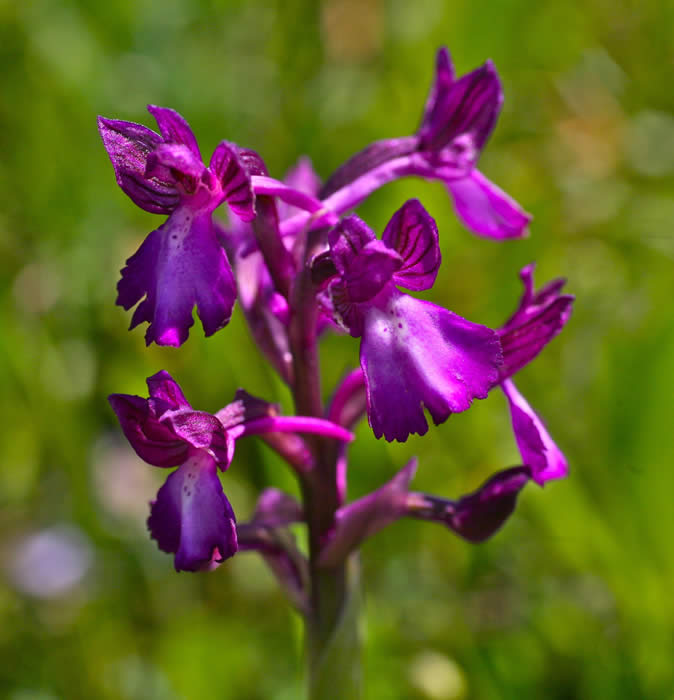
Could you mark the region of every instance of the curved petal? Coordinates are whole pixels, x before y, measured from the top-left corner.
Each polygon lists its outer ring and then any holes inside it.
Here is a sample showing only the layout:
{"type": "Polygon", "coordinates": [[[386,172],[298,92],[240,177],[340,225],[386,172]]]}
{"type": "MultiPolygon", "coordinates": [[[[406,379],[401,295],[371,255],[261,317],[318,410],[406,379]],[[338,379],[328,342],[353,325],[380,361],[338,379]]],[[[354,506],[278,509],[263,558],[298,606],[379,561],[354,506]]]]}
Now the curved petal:
{"type": "MultiPolygon", "coordinates": [[[[206,169],[201,160],[184,144],[161,144],[148,156],[146,173],[149,177],[159,175],[167,170],[180,174],[181,182],[188,178],[197,181],[201,178],[206,169]]],[[[191,189],[196,188],[196,181],[191,189]]]]}
{"type": "Polygon", "coordinates": [[[216,148],[211,158],[210,168],[220,183],[225,200],[235,214],[244,222],[251,222],[255,217],[255,198],[249,174],[244,167],[238,156],[234,146],[223,141],[216,148]]]}
{"type": "Polygon", "coordinates": [[[219,563],[236,553],[238,548],[234,513],[222,490],[214,460],[204,453],[195,453],[168,477],[151,506],[151,513],[147,522],[151,535],[162,551],[175,554],[175,570],[196,571],[207,567],[214,562],[219,563]]]}
{"type": "Polygon", "coordinates": [[[350,267],[365,246],[376,238],[372,230],[358,216],[352,215],[343,219],[328,232],[328,241],[333,261],[339,273],[343,274],[347,273],[350,267]]]}
{"type": "Polygon", "coordinates": [[[147,127],[127,121],[108,119],[98,116],[98,126],[105,148],[112,163],[118,184],[137,206],[152,213],[163,214],[170,214],[178,204],[179,194],[175,187],[174,179],[166,172],[164,177],[146,177],[146,167],[148,156],[161,142],[161,137],[147,127]]]}
{"type": "Polygon", "coordinates": [[[431,129],[433,124],[436,120],[435,113],[438,109],[438,105],[443,102],[447,93],[455,78],[454,69],[448,49],[445,47],[441,47],[436,54],[436,65],[435,74],[424,109],[424,113],[422,119],[418,132],[419,136],[424,138],[431,129]]]}
{"type": "Polygon", "coordinates": [[[446,183],[454,204],[457,215],[470,230],[478,235],[495,239],[521,238],[528,235],[528,225],[532,217],[528,214],[510,197],[476,170],[472,170],[469,176],[446,183]]]}
{"type": "Polygon", "coordinates": [[[366,381],[369,420],[376,437],[404,441],[410,433],[425,434],[428,428],[423,409],[427,409],[436,425],[447,419],[451,413],[467,410],[474,398],[485,398],[498,377],[498,367],[502,360],[500,344],[496,333],[490,329],[470,322],[451,312],[428,302],[415,299],[392,288],[383,292],[378,301],[365,311],[364,332],[361,344],[360,358],[366,381]]]}
{"type": "Polygon", "coordinates": [[[185,144],[189,149],[200,162],[202,159],[196,139],[188,123],[179,113],[174,110],[153,105],[148,105],[147,109],[157,122],[161,134],[165,143],[180,144],[185,144]]]}
{"type": "Polygon", "coordinates": [[[180,464],[186,459],[189,447],[177,436],[170,426],[160,422],[154,413],[148,400],[137,396],[121,394],[112,394],[108,398],[110,404],[117,416],[125,436],[140,458],[151,465],[159,467],[174,467],[180,464]]]}
{"type": "Polygon", "coordinates": [[[209,213],[193,211],[186,207],[181,207],[175,211],[164,225],[149,235],[135,254],[128,259],[119,282],[117,303],[128,310],[145,296],[132,316],[131,329],[142,322],[151,323],[145,335],[148,346],[153,341],[160,345],[178,346],[186,340],[193,321],[192,313],[195,303],[206,335],[211,335],[228,323],[236,297],[236,289],[231,269],[225,253],[217,240],[209,213]]]}
{"type": "Polygon", "coordinates": [[[568,464],[564,455],[552,439],[539,416],[533,410],[526,400],[519,392],[511,380],[506,380],[501,385],[509,404],[514,434],[523,462],[531,468],[533,478],[541,487],[547,481],[565,477],[568,473],[568,464]]]}
{"type": "Polygon", "coordinates": [[[419,131],[421,150],[438,151],[449,146],[459,138],[473,154],[472,160],[476,161],[497,120],[503,101],[503,92],[498,75],[491,61],[487,61],[483,66],[467,74],[438,90],[434,98],[434,104],[426,116],[419,131]]]}
{"type": "Polygon", "coordinates": [[[225,471],[231,462],[234,452],[234,440],[215,416],[205,412],[188,410],[169,413],[161,421],[170,426],[173,432],[186,443],[193,447],[209,453],[215,460],[221,471],[225,471]]]}
{"type": "Polygon", "coordinates": [[[530,479],[530,471],[528,467],[518,466],[496,473],[474,492],[462,497],[455,503],[449,504],[442,520],[453,531],[470,542],[477,543],[486,540],[499,530],[514,511],[519,493],[530,479]]]}
{"type": "Polygon", "coordinates": [[[417,199],[410,199],[392,216],[382,236],[382,241],[401,256],[404,264],[394,273],[394,283],[411,290],[419,291],[431,288],[434,284],[441,261],[437,226],[435,221],[417,199]]]}

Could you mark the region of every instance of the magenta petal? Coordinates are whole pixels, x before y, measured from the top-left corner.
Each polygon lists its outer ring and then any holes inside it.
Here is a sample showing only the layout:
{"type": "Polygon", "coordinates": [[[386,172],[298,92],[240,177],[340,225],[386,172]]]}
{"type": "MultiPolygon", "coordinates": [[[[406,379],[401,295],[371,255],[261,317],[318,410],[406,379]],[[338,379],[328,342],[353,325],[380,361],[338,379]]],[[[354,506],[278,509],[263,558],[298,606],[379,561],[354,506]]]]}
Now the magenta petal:
{"type": "Polygon", "coordinates": [[[329,232],[328,237],[332,259],[339,273],[343,274],[347,272],[365,246],[376,238],[373,232],[358,216],[352,215],[343,219],[329,232]]]}
{"type": "Polygon", "coordinates": [[[529,468],[520,466],[501,471],[491,477],[476,491],[463,497],[448,510],[444,520],[445,524],[462,537],[475,543],[484,541],[497,532],[514,511],[519,493],[530,478],[529,468]]]}
{"type": "Polygon", "coordinates": [[[255,218],[255,199],[250,177],[233,146],[223,141],[218,145],[213,154],[210,163],[210,168],[220,183],[225,200],[232,210],[242,221],[249,222],[255,218]]]}
{"type": "Polygon", "coordinates": [[[165,143],[181,144],[186,145],[199,161],[202,160],[198,145],[195,137],[188,123],[179,113],[174,110],[153,105],[148,105],[147,109],[156,120],[163,139],[165,143]]]}
{"type": "Polygon", "coordinates": [[[147,379],[146,381],[149,391],[149,397],[161,399],[171,406],[172,409],[187,408],[191,408],[178,384],[167,371],[161,370],[147,379]]]}
{"type": "Polygon", "coordinates": [[[117,416],[125,436],[140,458],[151,465],[165,468],[179,465],[187,458],[188,447],[173,431],[170,426],[161,423],[147,400],[137,396],[121,394],[113,394],[108,397],[111,406],[117,416]]]}
{"type": "Polygon", "coordinates": [[[281,527],[305,520],[302,506],[295,498],[276,488],[266,488],[259,496],[251,523],[257,525],[274,528],[281,527]]]}
{"type": "Polygon", "coordinates": [[[503,93],[498,75],[492,63],[488,61],[485,65],[439,89],[434,98],[434,104],[425,116],[424,120],[418,132],[421,150],[438,151],[453,144],[459,138],[463,144],[473,155],[471,160],[476,160],[495,124],[503,102],[503,93]]]}
{"type": "Polygon", "coordinates": [[[429,289],[434,284],[441,261],[437,226],[435,222],[418,200],[410,199],[392,216],[381,238],[384,243],[399,254],[403,260],[402,267],[394,273],[394,284],[416,291],[429,289]]]}
{"type": "Polygon", "coordinates": [[[230,436],[221,423],[216,417],[205,412],[188,410],[184,411],[170,412],[161,421],[169,426],[177,437],[193,447],[208,452],[215,460],[222,471],[226,470],[231,462],[234,452],[234,439],[230,436]]]}
{"type": "Polygon", "coordinates": [[[146,174],[149,176],[158,175],[168,170],[179,173],[183,176],[187,176],[195,180],[199,180],[206,169],[201,160],[185,144],[160,144],[148,157],[146,174]]]}
{"type": "Polygon", "coordinates": [[[160,345],[178,346],[187,339],[190,327],[193,323],[192,312],[195,303],[206,335],[211,335],[229,322],[236,296],[236,289],[231,269],[225,253],[218,243],[209,212],[193,212],[188,207],[181,207],[174,212],[165,224],[149,235],[135,254],[128,259],[118,286],[118,304],[128,310],[145,296],[132,317],[131,328],[144,321],[150,323],[145,337],[148,345],[153,341],[160,345]]]}
{"type": "Polygon", "coordinates": [[[121,189],[141,208],[152,213],[170,214],[178,204],[179,196],[172,178],[146,177],[145,173],[148,156],[161,142],[160,136],[146,127],[135,123],[98,117],[98,128],[107,152],[113,165],[117,181],[121,189]]]}
{"type": "Polygon", "coordinates": [[[533,478],[541,487],[547,481],[565,477],[568,473],[568,464],[563,454],[552,439],[539,416],[535,413],[524,397],[519,392],[511,380],[506,380],[501,385],[509,404],[515,437],[523,462],[531,468],[533,478]]]}
{"type": "Polygon", "coordinates": [[[438,51],[436,57],[436,68],[434,80],[431,86],[425,106],[421,124],[419,130],[421,136],[431,129],[434,121],[434,113],[437,111],[439,103],[443,101],[450,87],[454,81],[454,69],[448,49],[442,46],[438,51]]]}
{"type": "Polygon", "coordinates": [[[220,562],[236,553],[238,548],[234,513],[222,489],[217,473],[216,465],[212,458],[204,453],[196,453],[168,477],[151,506],[151,513],[148,519],[148,529],[162,551],[175,554],[175,570],[196,571],[207,567],[213,562],[220,562]]]}
{"type": "Polygon", "coordinates": [[[472,170],[469,176],[461,179],[448,181],[447,186],[452,197],[457,214],[471,231],[481,236],[497,239],[519,238],[528,235],[528,225],[532,217],[528,214],[510,197],[476,170],[472,170]]]}
{"type": "Polygon", "coordinates": [[[547,305],[543,307],[534,315],[520,325],[500,334],[501,342],[503,350],[504,362],[500,370],[500,376],[502,380],[512,376],[537,356],[541,351],[563,328],[571,312],[573,297],[566,295],[559,297],[547,305]]]}
{"type": "Polygon", "coordinates": [[[502,356],[497,334],[489,328],[472,323],[449,311],[430,303],[416,299],[394,289],[366,310],[360,357],[366,381],[369,420],[376,437],[404,441],[410,433],[425,434],[428,428],[423,408],[427,409],[436,425],[447,419],[451,413],[467,410],[474,398],[485,398],[497,379],[502,356]]]}

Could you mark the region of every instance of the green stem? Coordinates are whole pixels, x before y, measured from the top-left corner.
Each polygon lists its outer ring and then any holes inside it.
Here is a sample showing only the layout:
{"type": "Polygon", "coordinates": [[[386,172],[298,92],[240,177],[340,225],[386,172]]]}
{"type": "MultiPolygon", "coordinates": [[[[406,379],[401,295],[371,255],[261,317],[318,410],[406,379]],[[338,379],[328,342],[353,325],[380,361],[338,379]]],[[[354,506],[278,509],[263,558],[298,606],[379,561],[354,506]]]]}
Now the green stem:
{"type": "MultiPolygon", "coordinates": [[[[323,543],[334,526],[336,510],[342,505],[337,480],[337,461],[339,450],[334,440],[316,436],[306,436],[305,440],[313,455],[313,468],[301,475],[304,511],[308,530],[310,591],[309,606],[306,617],[306,656],[309,700],[358,700],[361,696],[360,648],[358,630],[359,593],[357,563],[356,557],[333,567],[320,567],[318,563],[323,543]]],[[[317,344],[316,325],[318,311],[308,262],[319,246],[323,232],[315,231],[308,234],[303,258],[304,264],[294,281],[290,296],[291,318],[289,338],[293,358],[294,380],[292,388],[296,411],[300,416],[323,417],[317,344]]]]}

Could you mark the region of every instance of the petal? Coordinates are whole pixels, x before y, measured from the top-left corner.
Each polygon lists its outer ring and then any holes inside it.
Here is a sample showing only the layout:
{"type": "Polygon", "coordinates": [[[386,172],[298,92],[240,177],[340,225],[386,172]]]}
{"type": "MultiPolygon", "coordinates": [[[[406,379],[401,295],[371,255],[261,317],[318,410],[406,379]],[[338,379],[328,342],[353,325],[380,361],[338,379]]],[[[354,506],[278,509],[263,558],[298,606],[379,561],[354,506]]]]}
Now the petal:
{"type": "Polygon", "coordinates": [[[192,310],[196,303],[206,337],[211,335],[228,323],[236,297],[236,289],[231,269],[225,253],[218,242],[209,213],[193,211],[185,206],[175,211],[164,225],[149,235],[135,254],[128,259],[118,286],[118,304],[128,309],[144,297],[132,317],[131,328],[144,321],[150,323],[145,337],[148,345],[153,341],[160,345],[178,346],[187,339],[190,327],[193,323],[192,310]]]}
{"type": "Polygon", "coordinates": [[[497,379],[502,357],[497,334],[489,328],[472,323],[449,311],[430,303],[416,299],[393,289],[387,298],[383,296],[365,312],[364,333],[361,343],[360,358],[367,385],[368,415],[375,436],[404,442],[410,433],[426,434],[427,426],[423,408],[427,408],[436,425],[447,419],[451,413],[467,410],[474,398],[485,398],[497,379]]]}
{"type": "Polygon", "coordinates": [[[531,468],[533,478],[541,487],[548,480],[563,478],[568,475],[568,464],[563,454],[552,439],[539,416],[535,413],[529,404],[519,392],[511,380],[506,380],[501,385],[509,403],[514,434],[523,462],[531,468]]]}
{"type": "Polygon", "coordinates": [[[234,440],[225,429],[220,421],[214,416],[205,412],[188,410],[184,411],[171,412],[162,418],[162,423],[168,425],[175,434],[186,443],[211,455],[216,462],[221,471],[225,471],[231,462],[234,452],[234,440]]]}
{"type": "Polygon", "coordinates": [[[434,116],[438,109],[438,105],[443,102],[448,91],[454,80],[454,70],[449,52],[446,47],[441,47],[438,51],[436,57],[436,68],[434,80],[431,86],[425,106],[421,124],[418,131],[419,136],[423,139],[431,129],[435,120],[434,116]]]}
{"type": "Polygon", "coordinates": [[[370,242],[376,238],[372,230],[358,216],[352,215],[343,219],[329,231],[328,240],[333,260],[339,273],[344,274],[349,268],[362,249],[370,242]]]}
{"type": "Polygon", "coordinates": [[[370,300],[380,292],[391,280],[395,272],[401,268],[402,260],[398,253],[379,240],[374,240],[369,243],[355,256],[351,259],[348,267],[342,276],[342,281],[351,302],[358,303],[370,300]]]}
{"type": "Polygon", "coordinates": [[[478,235],[495,239],[521,238],[528,235],[528,225],[532,217],[528,214],[510,197],[476,170],[472,170],[468,177],[450,181],[446,183],[454,204],[456,213],[470,230],[478,235]]]}
{"type": "Polygon", "coordinates": [[[437,226],[435,222],[418,200],[414,199],[407,201],[393,216],[387,225],[382,237],[383,242],[398,253],[403,260],[403,266],[394,273],[394,282],[408,289],[418,291],[431,288],[435,281],[441,260],[437,226]]]}
{"type": "Polygon", "coordinates": [[[140,458],[151,465],[161,467],[173,467],[182,463],[187,458],[188,446],[175,433],[170,426],[164,424],[155,416],[147,399],[136,396],[121,394],[113,394],[108,397],[110,404],[117,416],[125,436],[140,458]]]}
{"type": "MultiPolygon", "coordinates": [[[[146,175],[151,176],[159,175],[167,170],[171,171],[174,175],[179,174],[179,179],[183,182],[186,178],[198,181],[202,176],[206,169],[201,160],[186,146],[182,144],[160,144],[148,157],[146,175]]],[[[192,188],[187,188],[193,190],[196,186],[196,182],[192,188]]]]}
{"type": "Polygon", "coordinates": [[[569,295],[560,296],[538,310],[536,314],[530,317],[521,324],[499,334],[503,350],[504,363],[500,369],[500,376],[502,380],[510,377],[535,358],[541,351],[563,328],[571,314],[573,297],[569,295]]]}
{"type": "Polygon", "coordinates": [[[234,401],[223,408],[216,414],[217,418],[226,430],[239,425],[245,422],[262,418],[278,416],[280,413],[279,406],[254,396],[242,389],[236,391],[234,401]]]}
{"type": "Polygon", "coordinates": [[[170,475],[157,494],[157,498],[151,505],[151,513],[148,519],[148,529],[162,551],[175,554],[175,567],[177,571],[183,570],[194,571],[208,567],[213,561],[220,562],[236,553],[238,548],[234,513],[222,490],[215,463],[206,453],[196,453],[170,475]]]}
{"type": "Polygon", "coordinates": [[[518,466],[499,472],[491,477],[476,491],[463,497],[448,510],[444,519],[445,524],[462,537],[475,543],[484,541],[497,532],[514,511],[519,493],[529,480],[530,474],[528,467],[518,466]]]}
{"type": "Polygon", "coordinates": [[[174,110],[153,105],[148,105],[148,110],[156,120],[164,142],[175,144],[182,144],[188,147],[189,149],[200,162],[202,159],[196,139],[188,123],[179,113],[174,110]]]}
{"type": "Polygon", "coordinates": [[[98,116],[98,127],[106,150],[113,165],[117,181],[121,189],[141,208],[152,213],[169,214],[178,204],[179,196],[172,179],[151,177],[146,177],[145,173],[148,156],[161,142],[161,137],[150,129],[139,124],[125,121],[107,119],[98,116]]]}
{"type": "Polygon", "coordinates": [[[162,399],[174,409],[183,408],[191,408],[178,384],[167,371],[162,370],[146,379],[150,397],[162,399]]]}
{"type": "Polygon", "coordinates": [[[237,154],[235,146],[223,141],[217,147],[212,156],[209,167],[220,183],[225,200],[233,211],[242,221],[249,222],[255,218],[255,197],[249,175],[237,154]]]}
{"type": "Polygon", "coordinates": [[[472,160],[476,160],[495,124],[503,102],[503,93],[498,75],[492,63],[488,61],[485,65],[439,89],[435,97],[435,103],[425,118],[419,131],[420,143],[420,150],[439,151],[459,139],[463,148],[473,152],[472,160]]]}

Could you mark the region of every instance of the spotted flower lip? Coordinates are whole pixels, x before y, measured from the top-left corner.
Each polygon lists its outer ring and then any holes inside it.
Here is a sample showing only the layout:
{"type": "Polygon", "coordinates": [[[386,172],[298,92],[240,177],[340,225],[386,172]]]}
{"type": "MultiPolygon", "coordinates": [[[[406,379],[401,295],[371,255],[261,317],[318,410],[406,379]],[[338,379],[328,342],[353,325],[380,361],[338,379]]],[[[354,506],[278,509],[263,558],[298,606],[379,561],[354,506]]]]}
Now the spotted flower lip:
{"type": "Polygon", "coordinates": [[[238,549],[234,513],[222,489],[217,473],[228,468],[234,453],[234,439],[215,416],[191,408],[178,385],[167,372],[161,371],[148,379],[149,398],[114,393],[109,400],[131,445],[142,459],[152,465],[165,468],[179,467],[170,474],[151,505],[148,529],[161,550],[175,555],[175,570],[196,571],[216,564],[233,555],[238,549]]]}
{"type": "Polygon", "coordinates": [[[499,339],[493,330],[468,321],[441,307],[412,297],[398,290],[396,285],[419,291],[430,288],[434,282],[440,262],[437,228],[434,221],[417,200],[408,200],[392,218],[379,241],[364,222],[354,216],[347,217],[329,233],[330,257],[336,273],[319,298],[326,308],[331,308],[336,320],[354,337],[361,337],[360,360],[366,386],[368,419],[376,437],[404,441],[412,433],[424,434],[428,428],[423,408],[427,409],[436,425],[446,420],[451,413],[467,410],[474,398],[485,398],[498,377],[498,367],[502,360],[499,339]]]}
{"type": "Polygon", "coordinates": [[[195,304],[207,337],[228,324],[236,297],[236,289],[230,264],[218,240],[210,215],[224,201],[241,220],[250,221],[255,217],[255,202],[250,177],[240,159],[238,146],[223,141],[216,148],[207,167],[203,164],[197,141],[185,119],[173,110],[151,105],[147,108],[157,121],[160,135],[139,124],[98,117],[98,127],[120,187],[138,206],[152,213],[168,215],[167,221],[148,236],[135,254],[128,259],[119,282],[117,304],[128,310],[137,304],[130,328],[147,321],[146,342],[179,347],[187,338],[195,304]]]}

